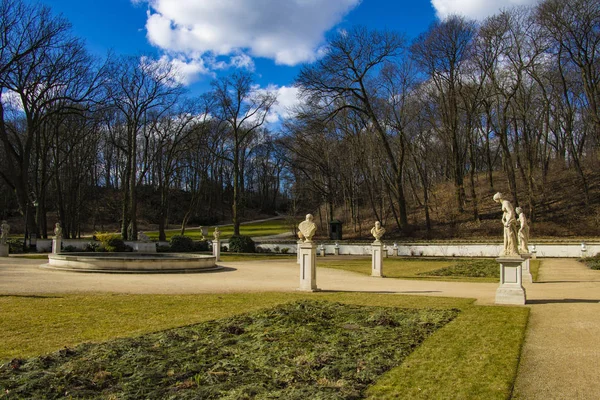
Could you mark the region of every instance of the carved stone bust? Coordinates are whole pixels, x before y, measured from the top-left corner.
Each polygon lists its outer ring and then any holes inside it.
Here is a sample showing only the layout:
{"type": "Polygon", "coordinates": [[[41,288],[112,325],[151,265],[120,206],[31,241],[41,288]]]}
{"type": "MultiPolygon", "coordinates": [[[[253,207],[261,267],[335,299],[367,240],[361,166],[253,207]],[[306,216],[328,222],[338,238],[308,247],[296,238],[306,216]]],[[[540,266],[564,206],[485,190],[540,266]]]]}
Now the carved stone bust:
{"type": "Polygon", "coordinates": [[[314,222],[313,223],[313,218],[312,214],[307,214],[305,220],[299,224],[299,232],[298,237],[306,242],[312,242],[312,238],[316,231],[316,226],[314,222]]]}
{"type": "Polygon", "coordinates": [[[385,233],[386,232],[385,228],[381,227],[381,224],[378,220],[377,222],[376,220],[375,225],[371,230],[371,234],[373,235],[377,242],[379,242],[381,238],[385,233]]]}

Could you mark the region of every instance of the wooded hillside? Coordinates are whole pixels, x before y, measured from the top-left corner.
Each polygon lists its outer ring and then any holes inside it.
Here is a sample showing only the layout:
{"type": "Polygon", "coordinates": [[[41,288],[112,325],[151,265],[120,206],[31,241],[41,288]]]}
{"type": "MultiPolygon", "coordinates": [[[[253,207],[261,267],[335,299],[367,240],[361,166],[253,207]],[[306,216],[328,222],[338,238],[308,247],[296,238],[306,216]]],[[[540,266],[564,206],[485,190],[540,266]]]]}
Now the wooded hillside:
{"type": "Polygon", "coordinates": [[[244,70],[214,79],[210,91],[194,98],[185,91],[173,66],[147,56],[93,58],[70,29],[69,22],[43,5],[29,5],[20,0],[2,0],[0,11],[1,39],[0,56],[0,201],[4,218],[22,217],[26,231],[45,237],[53,220],[61,221],[66,237],[76,237],[99,221],[114,221],[125,238],[136,238],[139,220],[156,225],[162,238],[167,224],[231,219],[238,230],[245,213],[284,213],[294,216],[320,211],[323,221],[342,217],[349,232],[362,232],[364,225],[381,219],[389,230],[408,237],[455,237],[470,225],[472,235],[485,235],[498,212],[489,198],[500,189],[530,216],[539,235],[598,235],[598,175],[600,159],[600,0],[547,0],[532,8],[510,8],[480,23],[455,16],[437,22],[410,43],[400,32],[369,30],[358,26],[329,36],[322,58],[303,66],[295,82],[303,101],[284,123],[268,124],[268,116],[276,100],[274,92],[257,87],[252,73],[244,70]]]}

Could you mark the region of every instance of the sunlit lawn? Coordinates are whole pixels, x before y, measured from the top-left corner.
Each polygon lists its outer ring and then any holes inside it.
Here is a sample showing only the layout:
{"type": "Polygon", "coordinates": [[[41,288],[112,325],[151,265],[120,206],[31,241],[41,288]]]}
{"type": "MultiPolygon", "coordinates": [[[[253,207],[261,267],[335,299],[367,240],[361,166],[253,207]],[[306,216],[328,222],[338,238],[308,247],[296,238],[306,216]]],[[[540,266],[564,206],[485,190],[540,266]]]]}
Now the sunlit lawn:
{"type": "Polygon", "coordinates": [[[128,337],[264,309],[279,304],[303,299],[324,300],[353,304],[420,309],[461,309],[458,317],[435,333],[420,346],[399,366],[380,377],[366,393],[373,398],[457,398],[505,399],[509,397],[515,377],[529,309],[519,307],[490,307],[474,306],[470,299],[458,299],[359,293],[242,293],[238,294],[163,295],[92,294],[86,295],[24,296],[0,295],[0,360],[5,362],[15,358],[29,357],[55,351],[84,342],[99,342],[121,337],[128,337]]]}
{"type": "MultiPolygon", "coordinates": [[[[415,279],[438,280],[455,280],[477,282],[497,282],[499,278],[495,277],[476,277],[454,276],[438,276],[428,275],[427,273],[451,266],[461,261],[468,261],[473,260],[466,258],[462,259],[436,258],[403,258],[392,257],[384,259],[383,270],[384,276],[390,278],[415,279]]],[[[366,257],[355,259],[344,260],[337,258],[325,258],[318,259],[318,266],[322,267],[346,270],[363,274],[371,275],[371,257],[366,257]]]]}
{"type": "MultiPolygon", "coordinates": [[[[268,236],[291,232],[291,226],[283,219],[278,219],[254,223],[242,224],[240,227],[240,234],[253,237],[268,236]]],[[[200,228],[187,228],[184,235],[190,237],[194,240],[202,240],[202,234],[200,228]]],[[[219,227],[222,239],[229,239],[233,234],[233,225],[219,227]]],[[[150,232],[145,232],[150,239],[158,239],[158,231],[148,231],[150,232]]],[[[166,234],[168,240],[175,235],[179,235],[180,231],[168,230],[166,234]]],[[[207,239],[213,239],[214,226],[210,226],[207,239]]]]}

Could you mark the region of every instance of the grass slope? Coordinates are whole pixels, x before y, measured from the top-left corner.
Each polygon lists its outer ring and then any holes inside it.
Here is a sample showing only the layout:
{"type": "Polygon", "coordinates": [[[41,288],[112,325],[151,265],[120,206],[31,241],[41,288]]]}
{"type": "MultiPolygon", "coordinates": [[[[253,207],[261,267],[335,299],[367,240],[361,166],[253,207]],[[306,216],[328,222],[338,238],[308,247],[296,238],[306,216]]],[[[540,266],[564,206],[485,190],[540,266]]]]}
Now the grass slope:
{"type": "MultiPolygon", "coordinates": [[[[240,225],[240,234],[253,237],[268,236],[291,232],[289,224],[283,219],[278,219],[240,225]]],[[[201,240],[202,236],[200,228],[187,228],[184,235],[190,237],[194,240],[201,240]]],[[[233,225],[219,227],[221,234],[221,239],[229,239],[233,234],[233,225]]],[[[181,234],[179,230],[170,230],[166,232],[167,240],[169,240],[172,236],[181,234]]],[[[149,238],[156,240],[158,239],[158,231],[148,231],[150,232],[145,232],[149,238]]],[[[210,227],[207,239],[211,239],[215,227],[210,227]]]]}

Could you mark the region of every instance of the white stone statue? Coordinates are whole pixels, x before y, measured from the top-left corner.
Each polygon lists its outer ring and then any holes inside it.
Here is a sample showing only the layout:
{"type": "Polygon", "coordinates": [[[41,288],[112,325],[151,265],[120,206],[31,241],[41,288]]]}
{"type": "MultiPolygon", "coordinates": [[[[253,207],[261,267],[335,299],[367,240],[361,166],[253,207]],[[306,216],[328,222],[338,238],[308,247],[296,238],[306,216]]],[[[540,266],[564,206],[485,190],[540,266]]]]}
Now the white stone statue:
{"type": "Polygon", "coordinates": [[[3,220],[0,226],[1,231],[0,242],[1,244],[5,245],[7,241],[9,233],[10,233],[10,226],[7,222],[6,220],[3,220]]]}
{"type": "Polygon", "coordinates": [[[504,198],[502,194],[499,192],[493,196],[493,200],[501,204],[503,213],[502,220],[504,228],[504,248],[500,255],[501,256],[519,256],[517,233],[517,224],[515,211],[510,201],[504,198]]]}
{"type": "Polygon", "coordinates": [[[522,253],[529,253],[528,247],[529,233],[529,225],[526,217],[521,207],[517,207],[516,210],[520,224],[520,227],[518,231],[518,235],[519,251],[522,253]]]}
{"type": "Polygon", "coordinates": [[[385,233],[386,232],[385,228],[381,227],[381,223],[379,221],[375,221],[375,226],[371,229],[371,233],[374,237],[376,240],[376,242],[379,242],[381,238],[385,233]]]}
{"type": "Polygon", "coordinates": [[[215,227],[215,229],[213,233],[214,240],[220,240],[220,236],[221,232],[220,232],[218,227],[215,227]]]}
{"type": "Polygon", "coordinates": [[[307,214],[305,220],[299,224],[299,230],[298,237],[306,242],[312,242],[312,238],[316,231],[316,226],[313,221],[314,217],[310,214],[307,214]]]}
{"type": "Polygon", "coordinates": [[[151,241],[149,237],[142,231],[139,231],[138,234],[138,241],[145,242],[149,242],[151,241]]]}
{"type": "Polygon", "coordinates": [[[60,224],[60,223],[56,222],[54,232],[55,238],[62,238],[63,234],[62,228],[60,224]]]}

